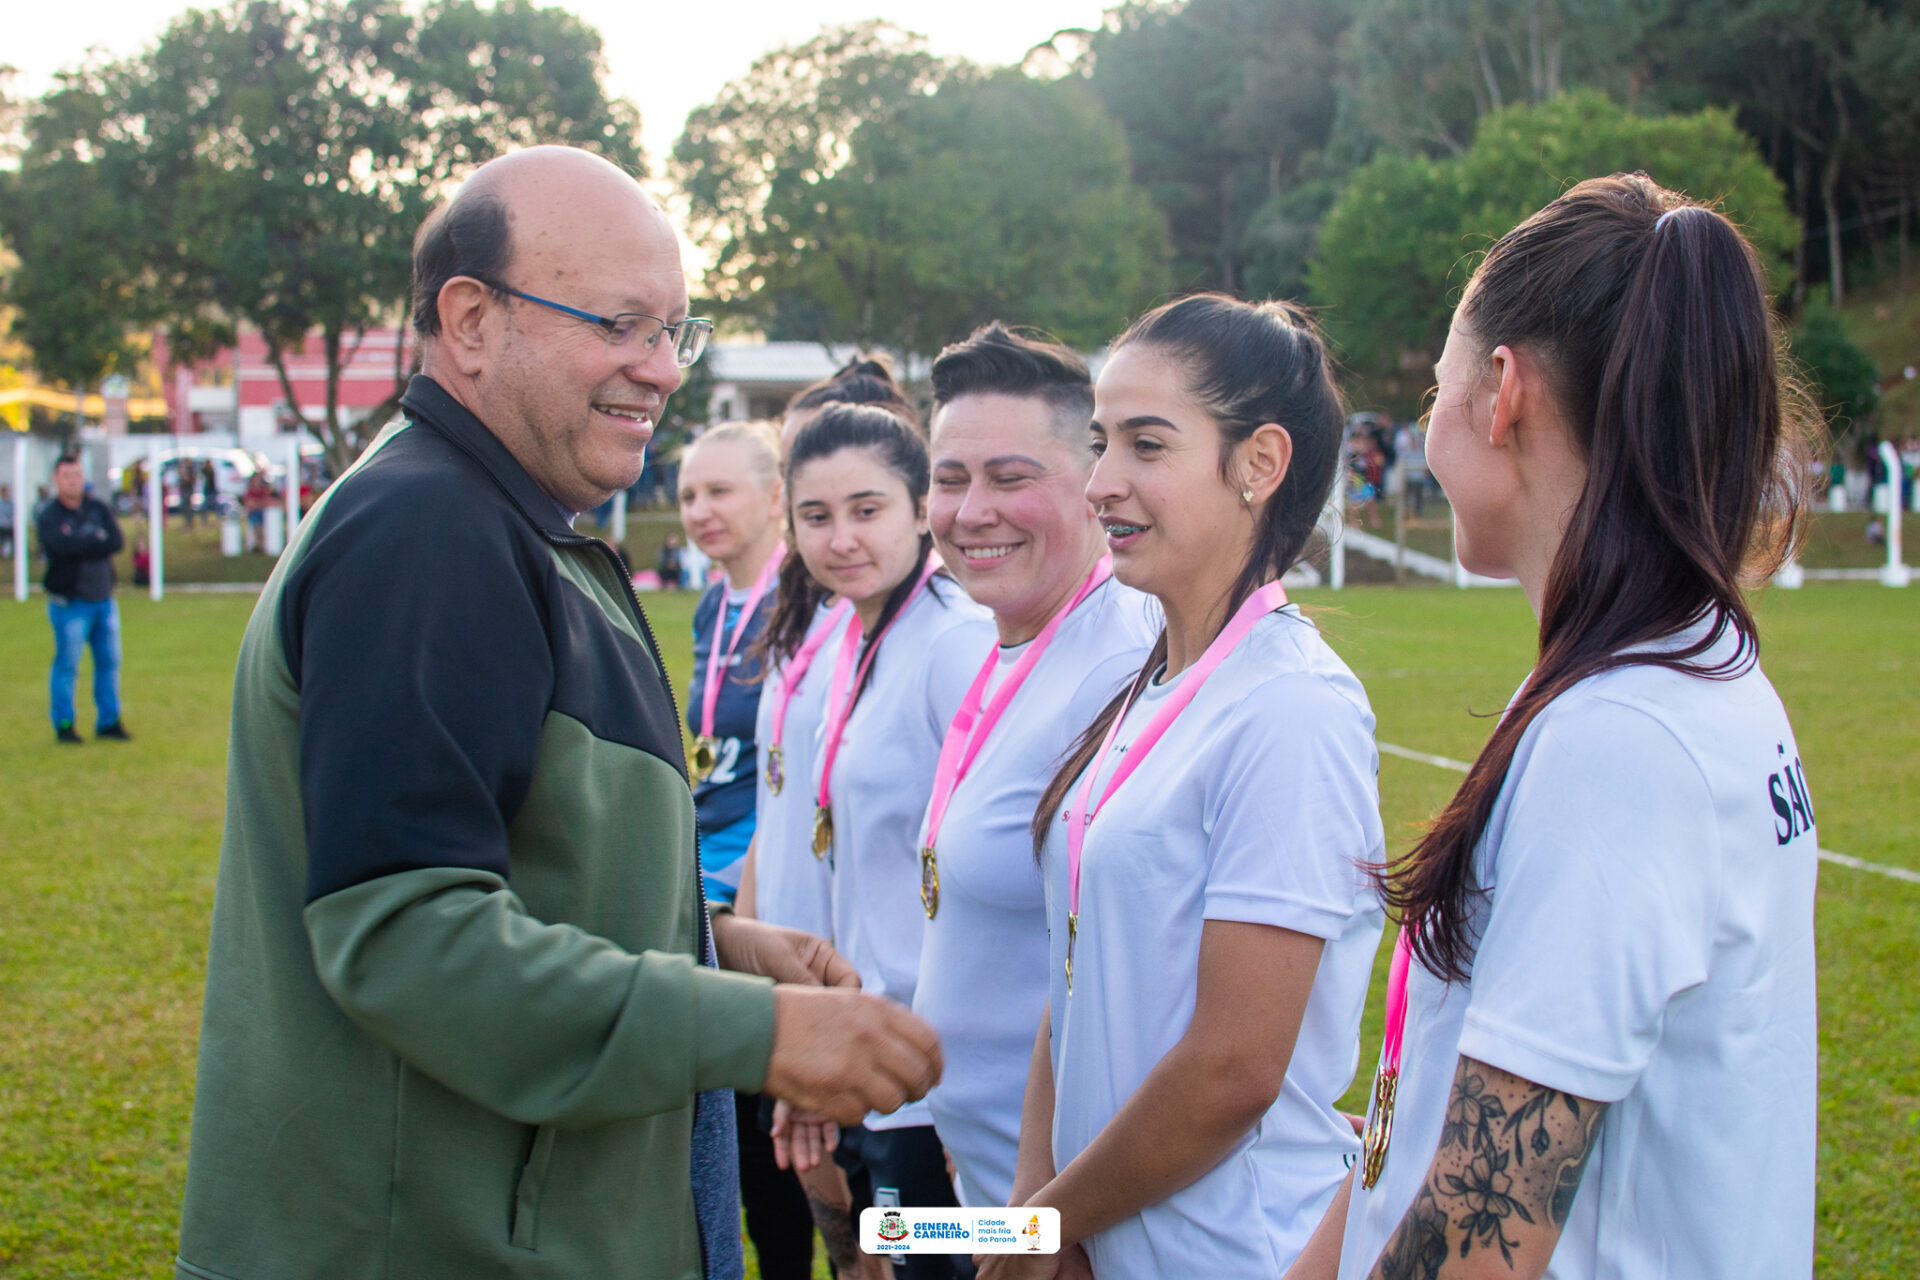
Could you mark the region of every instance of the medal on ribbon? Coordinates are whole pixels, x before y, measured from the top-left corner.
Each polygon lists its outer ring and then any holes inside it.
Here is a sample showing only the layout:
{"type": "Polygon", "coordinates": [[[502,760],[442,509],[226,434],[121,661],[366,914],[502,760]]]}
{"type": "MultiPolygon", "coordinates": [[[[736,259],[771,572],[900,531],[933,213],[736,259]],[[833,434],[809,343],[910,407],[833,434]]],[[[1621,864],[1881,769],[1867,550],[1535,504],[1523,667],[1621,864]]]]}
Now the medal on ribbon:
{"type": "Polygon", "coordinates": [[[1404,924],[1396,941],[1390,968],[1382,1048],[1362,1141],[1361,1187],[1369,1190],[1377,1183],[1383,1170],[1391,1137],[1407,1010],[1407,988],[1410,969],[1412,927],[1404,924]]]}
{"type": "Polygon", "coordinates": [[[767,753],[766,778],[770,794],[774,796],[780,795],[784,780],[784,771],[783,750],[777,742],[769,747],[767,753]]]}
{"type": "Polygon", "coordinates": [[[717,739],[709,735],[703,734],[696,738],[692,754],[692,768],[696,782],[704,782],[713,772],[718,760],[717,739]]]}
{"type": "Polygon", "coordinates": [[[921,851],[921,898],[926,915],[930,920],[934,918],[938,909],[939,895],[939,879],[935,849],[929,844],[921,851]]]}
{"type": "Polygon", "coordinates": [[[833,837],[833,822],[830,808],[821,805],[816,811],[813,827],[811,847],[817,859],[825,860],[832,849],[833,837]]]}

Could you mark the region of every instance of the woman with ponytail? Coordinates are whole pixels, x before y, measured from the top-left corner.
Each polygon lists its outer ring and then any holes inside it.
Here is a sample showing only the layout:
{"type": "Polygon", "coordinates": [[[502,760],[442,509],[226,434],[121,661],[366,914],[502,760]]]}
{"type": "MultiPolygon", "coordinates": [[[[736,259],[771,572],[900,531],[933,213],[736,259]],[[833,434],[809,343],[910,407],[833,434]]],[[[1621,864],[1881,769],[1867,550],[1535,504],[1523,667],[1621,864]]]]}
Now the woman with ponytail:
{"type": "MultiPolygon", "coordinates": [[[[925,925],[917,837],[927,806],[943,736],[995,635],[989,614],[937,569],[927,517],[929,458],[923,438],[892,412],[868,405],[832,404],[798,432],[790,448],[785,470],[795,548],[817,587],[850,603],[852,613],[836,643],[818,653],[815,670],[831,673],[810,776],[788,778],[814,805],[810,850],[831,869],[832,942],[859,973],[863,990],[912,1007],[925,925]]],[[[932,1208],[954,1205],[954,1193],[925,1101],[881,1115],[839,1135],[835,1159],[853,1182],[854,1214],[890,1189],[899,1205],[932,1208]]],[[[941,1280],[954,1274],[949,1257],[924,1253],[900,1259],[894,1274],[913,1280],[941,1280]]],[[[811,1164],[824,1144],[809,1131],[791,1134],[783,1112],[775,1122],[776,1143],[801,1146],[799,1164],[811,1164]]]]}
{"type": "Polygon", "coordinates": [[[1365,990],[1383,921],[1363,867],[1383,854],[1372,716],[1360,684],[1280,588],[1316,523],[1335,475],[1344,416],[1320,338],[1293,308],[1201,294],[1166,305],[1136,321],[1118,341],[1095,386],[1094,465],[1087,492],[1104,526],[1115,578],[1156,598],[1166,625],[1144,666],[1083,733],[1042,793],[1033,826],[1047,890],[1049,1007],[1033,1046],[1013,1202],[1059,1209],[1066,1256],[982,1258],[982,1278],[1045,1276],[1089,1263],[1100,1280],[1169,1276],[1278,1277],[1321,1219],[1358,1147],[1351,1125],[1333,1106],[1354,1075],[1365,990]]]}
{"type": "Polygon", "coordinates": [[[1733,1277],[1806,1275],[1812,1266],[1817,1048],[1812,925],[1818,836],[1789,719],[1758,663],[1758,634],[1742,586],[1765,581],[1796,533],[1805,417],[1782,369],[1761,266],[1728,219],[1638,176],[1615,176],[1578,184],[1494,245],[1464,293],[1439,365],[1427,460],[1455,507],[1461,560],[1478,573],[1518,577],[1539,620],[1539,659],[1460,788],[1419,843],[1380,875],[1389,906],[1402,920],[1367,1152],[1344,1224],[1332,1215],[1303,1274],[1363,1276],[1733,1277]]]}

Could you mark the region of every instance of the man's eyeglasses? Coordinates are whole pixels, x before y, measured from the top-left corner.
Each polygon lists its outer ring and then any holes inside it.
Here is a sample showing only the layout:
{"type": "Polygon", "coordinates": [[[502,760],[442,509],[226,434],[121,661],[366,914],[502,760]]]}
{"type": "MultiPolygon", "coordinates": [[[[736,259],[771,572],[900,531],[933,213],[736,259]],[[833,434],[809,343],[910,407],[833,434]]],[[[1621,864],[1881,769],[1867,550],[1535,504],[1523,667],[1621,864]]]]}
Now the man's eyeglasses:
{"type": "Polygon", "coordinates": [[[499,292],[538,304],[593,324],[604,332],[609,348],[622,348],[636,342],[649,353],[655,348],[663,334],[670,335],[677,367],[686,368],[697,362],[704,350],[715,323],[711,319],[690,317],[674,323],[643,313],[624,313],[607,317],[523,292],[500,283],[476,277],[482,283],[499,292]]]}

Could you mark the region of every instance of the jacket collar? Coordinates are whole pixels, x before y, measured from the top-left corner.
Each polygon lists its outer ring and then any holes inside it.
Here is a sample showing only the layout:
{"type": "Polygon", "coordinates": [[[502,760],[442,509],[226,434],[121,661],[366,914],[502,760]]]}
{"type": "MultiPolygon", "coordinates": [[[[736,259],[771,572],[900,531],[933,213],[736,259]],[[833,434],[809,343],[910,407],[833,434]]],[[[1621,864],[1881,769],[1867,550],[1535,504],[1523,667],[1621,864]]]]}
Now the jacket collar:
{"type": "Polygon", "coordinates": [[[529,521],[550,538],[560,541],[580,541],[584,539],[565,521],[560,504],[540,487],[507,448],[477,417],[429,376],[414,374],[400,403],[414,421],[439,432],[482,466],[529,521]]]}

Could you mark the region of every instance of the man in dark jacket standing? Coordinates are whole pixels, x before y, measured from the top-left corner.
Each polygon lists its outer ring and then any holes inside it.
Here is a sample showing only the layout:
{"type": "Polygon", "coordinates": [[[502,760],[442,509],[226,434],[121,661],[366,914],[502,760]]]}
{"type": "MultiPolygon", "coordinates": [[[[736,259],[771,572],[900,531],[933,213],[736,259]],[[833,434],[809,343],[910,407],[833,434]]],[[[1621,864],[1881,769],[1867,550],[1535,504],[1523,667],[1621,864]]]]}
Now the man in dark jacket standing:
{"type": "Polygon", "coordinates": [[[940,1075],[938,1039],[905,1008],[859,992],[852,968],[819,938],[705,910],[679,716],[648,622],[611,547],[573,531],[572,519],[636,480],[661,406],[703,347],[709,322],[691,317],[674,229],[629,176],[588,152],[542,146],[485,164],[416,239],[414,277],[422,366],[402,401],[405,412],[319,500],[278,562],[242,639],[235,686],[225,824],[213,922],[177,1280],[728,1280],[742,1274],[732,1089],[767,1092],[846,1122],[924,1095],[940,1075]]]}
{"type": "Polygon", "coordinates": [[[115,577],[112,557],[122,549],[124,539],[110,506],[86,493],[84,473],[78,457],[66,454],[54,466],[55,500],[47,504],[38,518],[38,537],[49,564],[43,581],[56,645],[51,675],[51,714],[57,742],[76,745],[84,741],[76,729],[75,692],[83,647],[93,650],[96,738],[125,741],[130,737],[122,722],[119,689],[121,650],[119,613],[113,596],[115,577]]]}

